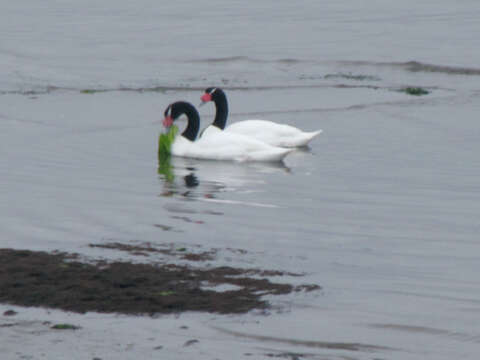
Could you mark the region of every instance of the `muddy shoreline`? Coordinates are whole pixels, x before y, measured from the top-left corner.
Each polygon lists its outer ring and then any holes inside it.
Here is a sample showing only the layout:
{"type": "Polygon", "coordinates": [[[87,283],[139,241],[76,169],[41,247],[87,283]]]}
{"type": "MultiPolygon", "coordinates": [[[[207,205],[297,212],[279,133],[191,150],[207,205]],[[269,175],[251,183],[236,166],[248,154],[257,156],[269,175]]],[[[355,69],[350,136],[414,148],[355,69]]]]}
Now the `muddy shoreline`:
{"type": "MultiPolygon", "coordinates": [[[[286,283],[271,282],[266,276],[294,275],[275,271],[237,268],[224,266],[203,268],[200,266],[180,265],[172,263],[137,263],[117,261],[107,263],[103,260],[80,261],[78,255],[58,252],[50,253],[25,250],[0,249],[0,302],[14,305],[52,308],[81,313],[92,311],[104,313],[117,313],[141,315],[153,315],[163,313],[177,313],[187,311],[195,311],[226,314],[231,313],[244,313],[254,309],[266,309],[271,305],[261,297],[268,295],[280,295],[298,291],[311,291],[320,289],[319,285],[311,284],[296,286],[286,283]]],[[[112,243],[114,244],[94,244],[90,246],[145,254],[164,251],[151,246],[133,246],[126,244],[112,243]]],[[[181,258],[198,262],[213,258],[213,253],[203,254],[190,253],[185,249],[175,250],[181,258]]]]}

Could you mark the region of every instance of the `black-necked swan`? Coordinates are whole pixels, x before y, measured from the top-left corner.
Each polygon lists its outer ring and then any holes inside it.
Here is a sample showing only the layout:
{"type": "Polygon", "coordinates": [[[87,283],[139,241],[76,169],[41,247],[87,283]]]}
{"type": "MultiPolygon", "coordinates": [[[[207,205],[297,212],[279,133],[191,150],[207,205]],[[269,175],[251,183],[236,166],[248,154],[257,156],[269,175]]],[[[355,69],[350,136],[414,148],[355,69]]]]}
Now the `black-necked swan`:
{"type": "Polygon", "coordinates": [[[199,128],[200,118],[198,113],[194,106],[187,102],[180,101],[169,105],[164,112],[165,117],[163,121],[163,125],[168,128],[182,115],[186,115],[188,122],[187,126],[183,132],[175,137],[170,150],[171,154],[177,156],[202,159],[221,160],[248,161],[280,161],[292,150],[283,148],[271,146],[260,141],[236,134],[223,132],[212,132],[208,134],[204,134],[199,140],[197,137],[199,128]]]}
{"type": "Polygon", "coordinates": [[[213,123],[203,131],[210,131],[214,127],[229,133],[241,134],[256,139],[273,146],[286,147],[298,147],[305,146],[316,136],[322,132],[322,130],[309,132],[305,132],[297,128],[290,125],[276,123],[272,121],[255,119],[236,122],[226,127],[226,123],[228,114],[228,102],[224,91],[217,87],[208,87],[201,98],[203,104],[212,100],[215,103],[216,113],[213,123]]]}

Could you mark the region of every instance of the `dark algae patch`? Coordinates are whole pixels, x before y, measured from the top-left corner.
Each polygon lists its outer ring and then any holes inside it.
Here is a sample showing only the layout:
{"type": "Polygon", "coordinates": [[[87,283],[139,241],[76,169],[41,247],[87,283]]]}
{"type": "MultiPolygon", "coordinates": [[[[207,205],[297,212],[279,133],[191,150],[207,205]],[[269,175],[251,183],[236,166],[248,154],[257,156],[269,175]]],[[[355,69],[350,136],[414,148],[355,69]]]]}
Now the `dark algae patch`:
{"type": "Polygon", "coordinates": [[[80,329],[80,327],[75,325],[70,324],[66,324],[62,323],[64,324],[56,324],[50,327],[53,329],[56,330],[76,330],[80,329]]]}
{"type": "Polygon", "coordinates": [[[174,313],[186,311],[196,311],[220,313],[243,313],[255,309],[264,309],[269,307],[269,303],[261,299],[262,295],[273,295],[286,294],[299,289],[289,284],[273,283],[267,279],[250,276],[252,270],[228,267],[195,268],[170,264],[142,264],[126,262],[99,263],[83,263],[75,260],[70,254],[38,252],[24,250],[0,249],[0,303],[53,308],[82,313],[89,311],[112,313],[139,314],[174,313]],[[236,285],[235,290],[219,292],[201,288],[204,283],[210,287],[225,284],[236,285]]]}
{"type": "Polygon", "coordinates": [[[4,312],[3,315],[4,316],[14,316],[18,313],[16,311],[12,310],[8,310],[4,312]]]}
{"type": "Polygon", "coordinates": [[[429,91],[423,88],[419,87],[408,87],[398,90],[401,92],[405,92],[405,93],[410,95],[417,96],[426,95],[430,93],[429,91]]]}

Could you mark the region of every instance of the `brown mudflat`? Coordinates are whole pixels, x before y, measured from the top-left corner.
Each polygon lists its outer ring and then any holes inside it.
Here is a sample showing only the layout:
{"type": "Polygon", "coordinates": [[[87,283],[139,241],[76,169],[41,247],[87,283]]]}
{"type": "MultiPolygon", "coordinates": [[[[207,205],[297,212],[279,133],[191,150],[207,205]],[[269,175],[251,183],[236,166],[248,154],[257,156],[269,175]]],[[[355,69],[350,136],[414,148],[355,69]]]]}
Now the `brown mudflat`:
{"type": "Polygon", "coordinates": [[[307,285],[296,287],[289,284],[272,283],[267,278],[258,278],[263,272],[252,269],[244,269],[228,267],[216,267],[204,269],[172,264],[142,264],[126,262],[99,262],[87,263],[81,262],[70,254],[38,252],[24,250],[0,249],[0,303],[7,303],[25,306],[36,306],[54,308],[83,313],[89,311],[113,313],[142,314],[170,313],[188,311],[197,311],[223,313],[242,313],[255,309],[265,309],[270,305],[260,297],[269,294],[284,294],[300,290],[307,291],[319,289],[318,285],[307,285]],[[219,292],[211,290],[212,285],[236,285],[233,290],[219,292]]]}

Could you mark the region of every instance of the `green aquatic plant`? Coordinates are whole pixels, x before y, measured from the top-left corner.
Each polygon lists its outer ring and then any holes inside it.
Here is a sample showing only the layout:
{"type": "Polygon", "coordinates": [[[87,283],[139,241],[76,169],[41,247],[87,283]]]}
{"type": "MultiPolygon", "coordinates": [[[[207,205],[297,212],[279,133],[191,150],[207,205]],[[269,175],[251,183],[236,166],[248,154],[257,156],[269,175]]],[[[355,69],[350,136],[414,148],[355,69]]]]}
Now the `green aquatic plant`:
{"type": "Polygon", "coordinates": [[[419,87],[407,87],[399,90],[400,91],[410,95],[417,96],[426,95],[430,93],[429,91],[423,88],[419,87]]]}
{"type": "Polygon", "coordinates": [[[159,155],[159,159],[158,174],[163,175],[165,181],[169,182],[169,183],[173,182],[174,178],[173,166],[171,165],[170,160],[170,156],[168,153],[168,155],[160,157],[159,155]]]}
{"type": "Polygon", "coordinates": [[[171,182],[174,180],[173,168],[170,162],[171,152],[171,147],[176,135],[178,132],[178,127],[174,125],[170,127],[168,132],[160,134],[159,138],[158,155],[159,166],[158,167],[158,173],[164,176],[166,181],[171,182]]]}
{"type": "Polygon", "coordinates": [[[158,153],[159,159],[162,157],[169,156],[171,153],[171,147],[174,140],[178,132],[178,127],[174,125],[169,128],[168,133],[164,133],[160,134],[159,139],[159,144],[158,153]]]}

